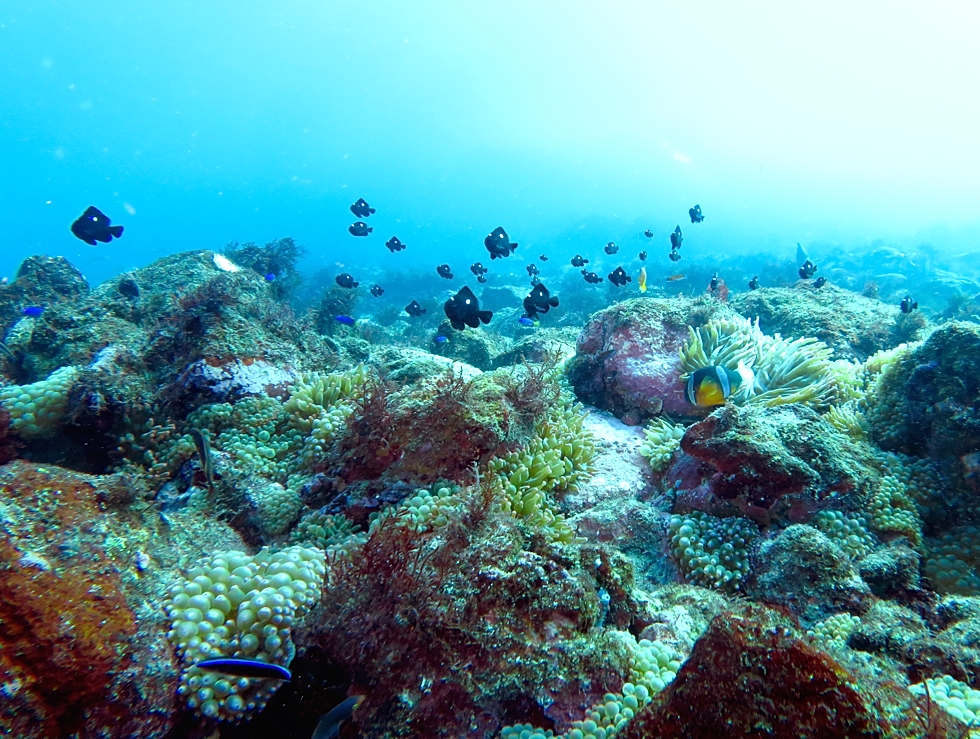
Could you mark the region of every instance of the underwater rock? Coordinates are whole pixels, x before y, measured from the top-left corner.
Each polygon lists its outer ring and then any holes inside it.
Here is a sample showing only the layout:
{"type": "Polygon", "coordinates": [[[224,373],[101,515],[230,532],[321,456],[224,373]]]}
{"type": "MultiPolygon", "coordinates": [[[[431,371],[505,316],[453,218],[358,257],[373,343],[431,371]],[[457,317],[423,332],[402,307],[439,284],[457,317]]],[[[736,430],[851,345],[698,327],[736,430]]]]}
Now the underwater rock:
{"type": "Polygon", "coordinates": [[[0,338],[4,335],[12,325],[23,317],[21,309],[30,306],[40,306],[47,309],[57,305],[77,302],[89,294],[89,285],[79,270],[63,257],[52,257],[37,255],[25,259],[20,266],[14,280],[8,284],[0,285],[0,338]]]}
{"type": "Polygon", "coordinates": [[[280,399],[288,395],[288,389],[298,376],[292,368],[277,366],[263,359],[235,358],[221,364],[215,359],[201,359],[188,366],[177,381],[189,394],[199,398],[201,404],[231,401],[249,395],[266,395],[280,399]]]}
{"type": "Polygon", "coordinates": [[[683,453],[664,475],[664,480],[681,480],[678,496],[678,511],[699,510],[718,516],[735,515],[746,516],[766,527],[774,518],[805,523],[819,508],[831,506],[848,510],[860,510],[866,503],[867,493],[862,486],[864,480],[876,476],[870,449],[835,428],[809,407],[797,404],[769,407],[751,405],[740,407],[729,403],[688,428],[681,442],[683,453]],[[695,474],[690,457],[702,464],[695,474]]]}
{"type": "Polygon", "coordinates": [[[869,586],[874,594],[880,597],[900,597],[910,591],[918,591],[920,586],[919,566],[922,558],[920,554],[910,547],[902,540],[886,546],[881,547],[860,559],[858,565],[860,576],[869,586]]]}
{"type": "Polygon", "coordinates": [[[664,413],[679,416],[702,416],[701,411],[687,402],[680,376],[682,372],[678,350],[688,336],[688,325],[699,326],[712,318],[733,315],[731,311],[712,299],[628,299],[595,314],[579,335],[576,355],[568,364],[568,377],[579,399],[621,417],[633,414],[637,422],[664,413]]]}
{"type": "Polygon", "coordinates": [[[510,343],[510,340],[495,333],[471,329],[460,331],[454,331],[446,320],[438,328],[438,334],[448,338],[446,342],[434,344],[433,353],[459,361],[485,371],[493,369],[493,357],[506,350],[510,343]]]}
{"type": "Polygon", "coordinates": [[[752,559],[752,574],[745,586],[745,592],[750,597],[770,605],[784,607],[809,622],[815,622],[839,612],[860,613],[867,609],[865,603],[872,597],[870,589],[859,577],[852,561],[829,537],[813,527],[801,525],[793,525],[783,530],[776,536],[763,542],[752,559]]]}
{"type": "Polygon", "coordinates": [[[495,312],[502,311],[508,308],[517,308],[521,307],[525,294],[522,288],[509,285],[494,287],[485,287],[480,296],[480,302],[484,309],[495,312]]]}
{"type": "Polygon", "coordinates": [[[380,376],[396,387],[413,384],[425,378],[443,374],[451,370],[468,381],[481,374],[481,370],[470,365],[414,348],[389,346],[377,348],[372,354],[370,362],[377,370],[380,376]]]}
{"type": "Polygon", "coordinates": [[[894,732],[893,722],[915,726],[913,695],[900,685],[887,682],[867,668],[856,674],[802,638],[796,625],[772,609],[750,606],[715,618],[680,669],[675,680],[617,735],[622,739],[700,739],[710,737],[748,737],[765,736],[774,739],[835,739],[842,737],[920,736],[914,732],[894,732]]]}
{"type": "Polygon", "coordinates": [[[0,731],[7,735],[29,738],[71,735],[113,737],[163,736],[173,725],[176,705],[176,672],[172,653],[164,645],[166,628],[157,609],[146,603],[153,598],[154,578],[140,580],[135,559],[142,534],[131,525],[100,509],[100,500],[115,497],[101,492],[110,478],[88,477],[57,468],[16,461],[0,468],[4,526],[0,531],[0,671],[4,676],[4,709],[0,714],[0,731]]]}
{"type": "Polygon", "coordinates": [[[574,355],[575,333],[565,329],[556,330],[552,329],[535,330],[534,334],[518,341],[508,350],[493,357],[492,364],[494,368],[521,364],[525,361],[532,363],[540,363],[553,358],[563,361],[574,355]]]}
{"type": "Polygon", "coordinates": [[[925,342],[901,358],[881,379],[877,392],[877,401],[868,413],[872,438],[884,449],[914,456],[929,456],[942,461],[980,451],[980,327],[972,323],[954,322],[938,327],[925,342]]]}
{"type": "Polygon", "coordinates": [[[897,343],[893,334],[898,308],[830,284],[818,289],[808,282],[802,281],[792,288],[773,287],[732,294],[728,304],[742,315],[750,319],[758,318],[760,329],[767,335],[779,334],[788,339],[815,337],[832,348],[836,359],[858,360],[863,361],[879,350],[890,348],[897,343]]]}

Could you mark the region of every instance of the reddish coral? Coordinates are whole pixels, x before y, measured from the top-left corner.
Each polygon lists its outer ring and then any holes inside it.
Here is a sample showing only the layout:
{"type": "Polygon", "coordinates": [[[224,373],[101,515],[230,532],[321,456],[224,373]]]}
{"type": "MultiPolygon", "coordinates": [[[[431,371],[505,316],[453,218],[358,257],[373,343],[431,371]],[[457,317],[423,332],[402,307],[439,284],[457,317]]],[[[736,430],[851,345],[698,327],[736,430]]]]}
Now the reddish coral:
{"type": "MultiPolygon", "coordinates": [[[[622,739],[652,738],[717,739],[722,736],[775,739],[828,739],[891,736],[888,725],[876,716],[868,698],[859,691],[854,676],[820,650],[801,640],[792,624],[771,610],[751,605],[739,613],[727,613],[715,618],[666,692],[637,715],[621,735],[622,739]]],[[[910,693],[905,706],[913,702],[910,693]]]]}
{"type": "Polygon", "coordinates": [[[132,654],[136,631],[135,618],[125,598],[119,572],[100,546],[105,534],[98,534],[99,511],[96,488],[82,477],[56,468],[42,468],[17,460],[0,470],[0,484],[5,504],[4,524],[0,534],[0,666],[9,677],[7,691],[16,693],[15,709],[0,717],[0,729],[18,736],[66,736],[81,729],[123,725],[128,718],[130,731],[141,702],[129,678],[136,665],[132,654]]]}
{"type": "Polygon", "coordinates": [[[364,736],[381,735],[395,726],[408,735],[490,737],[504,724],[532,719],[564,729],[606,691],[617,688],[623,679],[610,668],[608,653],[585,637],[599,615],[594,581],[571,575],[572,563],[521,550],[521,537],[513,522],[478,507],[472,514],[432,535],[420,535],[407,526],[387,525],[374,534],[364,549],[335,563],[312,641],[351,675],[356,690],[369,696],[358,712],[358,724],[364,736]]]}

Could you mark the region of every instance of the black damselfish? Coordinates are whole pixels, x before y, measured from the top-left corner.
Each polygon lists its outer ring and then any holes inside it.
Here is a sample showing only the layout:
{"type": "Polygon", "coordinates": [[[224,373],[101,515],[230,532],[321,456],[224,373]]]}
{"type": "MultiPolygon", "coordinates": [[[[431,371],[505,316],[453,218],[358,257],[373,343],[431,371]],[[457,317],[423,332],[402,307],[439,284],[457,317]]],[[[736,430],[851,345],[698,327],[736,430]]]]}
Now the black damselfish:
{"type": "Polygon", "coordinates": [[[675,250],[671,250],[669,257],[670,261],[676,262],[681,260],[681,255],[679,251],[675,250]]]}
{"type": "Polygon", "coordinates": [[[571,259],[571,265],[578,268],[584,267],[590,260],[584,258],[580,255],[577,255],[571,259]]]}
{"type": "Polygon", "coordinates": [[[583,268],[581,272],[585,281],[591,284],[597,284],[603,281],[603,278],[599,276],[594,272],[583,268]]]}
{"type": "Polygon", "coordinates": [[[485,245],[492,259],[508,257],[517,247],[518,243],[510,242],[509,237],[503,227],[496,227],[485,239],[485,245]]]}
{"type": "Polygon", "coordinates": [[[691,223],[699,223],[703,221],[704,217],[701,211],[700,205],[696,205],[689,209],[689,215],[691,219],[691,223]]]}
{"type": "Polygon", "coordinates": [[[376,297],[380,297],[385,293],[384,289],[380,286],[376,284],[371,287],[370,292],[372,296],[376,297]]]}
{"type": "Polygon", "coordinates": [[[540,274],[538,267],[532,263],[525,266],[529,276],[534,276],[540,274]]]}
{"type": "Polygon", "coordinates": [[[748,281],[748,286],[750,290],[755,290],[759,288],[759,281],[758,276],[753,276],[749,282],[748,281]]]}
{"type": "Polygon", "coordinates": [[[336,284],[343,288],[350,289],[358,287],[359,283],[355,281],[349,273],[343,273],[336,276],[335,280],[336,284]]]}
{"type": "Polygon", "coordinates": [[[654,235],[654,231],[648,229],[644,231],[644,236],[648,238],[652,238],[654,235]]]}
{"type": "Polygon", "coordinates": [[[674,250],[681,248],[683,239],[682,231],[679,225],[677,225],[673,233],[671,233],[670,238],[671,248],[674,250]]]}
{"type": "Polygon", "coordinates": [[[799,269],[798,273],[801,279],[808,280],[817,272],[817,266],[808,258],[799,269]]]}
{"type": "Polygon", "coordinates": [[[632,281],[632,279],[620,265],[613,272],[609,273],[608,278],[611,283],[620,287],[632,281]]]}
{"type": "Polygon", "coordinates": [[[453,279],[454,276],[449,265],[447,264],[442,264],[437,266],[436,270],[439,275],[445,279],[453,279]]]}
{"type": "Polygon", "coordinates": [[[609,242],[605,245],[604,250],[607,255],[613,255],[619,252],[619,247],[613,242],[609,242]]]}
{"type": "Polygon", "coordinates": [[[646,251],[641,251],[638,256],[641,261],[646,261],[648,255],[646,251]]]}
{"type": "Polygon", "coordinates": [[[543,261],[548,261],[548,259],[547,255],[543,254],[542,253],[539,257],[540,260],[543,261]]]}
{"type": "Polygon", "coordinates": [[[479,276],[487,273],[488,269],[479,262],[470,265],[470,271],[475,275],[479,276]]]}
{"type": "Polygon", "coordinates": [[[124,226],[111,226],[111,219],[94,206],[89,206],[83,214],[73,222],[70,228],[74,235],[88,244],[94,246],[99,242],[108,243],[114,238],[120,238],[124,230],[124,226]]]}
{"type": "Polygon", "coordinates": [[[487,282],[487,278],[485,274],[481,274],[476,276],[476,278],[479,283],[484,284],[487,282]]]}
{"type": "Polygon", "coordinates": [[[557,296],[551,296],[547,288],[543,283],[538,283],[532,290],[523,300],[523,305],[526,316],[530,319],[534,319],[538,313],[545,314],[549,311],[551,307],[556,307],[560,304],[557,296]]]}
{"type": "Polygon", "coordinates": [[[447,300],[444,306],[445,313],[453,328],[457,330],[462,330],[467,326],[474,328],[479,327],[480,323],[488,324],[492,318],[494,312],[487,310],[480,310],[478,299],[468,286],[464,286],[456,295],[447,300]]]}
{"type": "Polygon", "coordinates": [[[822,288],[827,282],[827,277],[821,276],[816,279],[813,284],[814,288],[822,288]]]}
{"type": "Polygon", "coordinates": [[[426,309],[421,306],[415,299],[410,304],[405,307],[405,312],[410,316],[419,317],[426,313],[426,309]]]}
{"type": "Polygon", "coordinates": [[[359,198],[355,203],[350,206],[351,213],[360,218],[366,218],[375,213],[376,209],[370,207],[366,201],[362,198],[359,198]]]}
{"type": "Polygon", "coordinates": [[[385,242],[385,246],[389,249],[390,252],[394,253],[405,249],[406,245],[399,240],[397,236],[393,236],[392,238],[385,242]]]}
{"type": "Polygon", "coordinates": [[[354,236],[363,237],[374,231],[372,227],[368,227],[367,224],[362,221],[358,221],[348,226],[348,231],[354,236]]]}
{"type": "Polygon", "coordinates": [[[906,295],[900,303],[900,309],[903,314],[908,314],[917,309],[918,305],[917,301],[913,301],[912,297],[910,295],[906,295]]]}

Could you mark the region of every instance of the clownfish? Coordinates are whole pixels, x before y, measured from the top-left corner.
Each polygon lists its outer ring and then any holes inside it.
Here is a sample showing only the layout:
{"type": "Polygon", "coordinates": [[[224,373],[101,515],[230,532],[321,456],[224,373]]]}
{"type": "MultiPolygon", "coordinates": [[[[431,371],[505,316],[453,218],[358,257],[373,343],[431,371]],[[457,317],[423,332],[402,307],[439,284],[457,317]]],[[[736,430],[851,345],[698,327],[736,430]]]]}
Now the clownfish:
{"type": "Polygon", "coordinates": [[[751,385],[754,379],[753,371],[745,366],[743,362],[739,362],[738,369],[734,371],[722,366],[710,366],[699,369],[692,373],[688,379],[685,389],[685,397],[690,404],[701,407],[708,407],[724,405],[727,399],[743,385],[751,385]]]}
{"type": "Polygon", "coordinates": [[[641,293],[645,293],[647,290],[647,275],[645,267],[641,267],[638,278],[638,286],[641,293]]]}

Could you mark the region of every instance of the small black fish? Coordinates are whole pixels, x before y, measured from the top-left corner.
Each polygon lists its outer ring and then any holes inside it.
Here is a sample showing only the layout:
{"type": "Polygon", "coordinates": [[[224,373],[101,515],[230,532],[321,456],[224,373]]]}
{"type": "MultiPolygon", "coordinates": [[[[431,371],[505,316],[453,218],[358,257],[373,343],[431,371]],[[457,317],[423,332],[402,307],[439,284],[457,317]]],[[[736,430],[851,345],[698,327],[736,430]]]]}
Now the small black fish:
{"type": "Polygon", "coordinates": [[[811,260],[807,259],[803,264],[798,271],[799,276],[803,279],[806,280],[810,279],[816,273],[817,267],[811,260]]]}
{"type": "Polygon", "coordinates": [[[613,284],[621,287],[633,280],[620,265],[612,272],[608,276],[609,281],[613,284]]]}
{"type": "Polygon", "coordinates": [[[375,213],[376,209],[369,207],[368,203],[363,198],[359,198],[355,203],[350,206],[351,213],[360,218],[366,218],[375,213]]]}
{"type": "Polygon", "coordinates": [[[436,270],[439,275],[445,279],[453,279],[454,275],[452,274],[450,266],[447,264],[442,264],[437,266],[436,270]]]}
{"type": "Polygon", "coordinates": [[[538,313],[545,314],[549,311],[551,307],[556,307],[560,304],[557,296],[551,296],[545,285],[539,283],[534,288],[523,300],[523,304],[526,316],[533,320],[538,313]]]}
{"type": "Polygon", "coordinates": [[[376,297],[380,297],[385,293],[384,289],[380,286],[376,284],[371,287],[370,292],[372,296],[376,297]]]}
{"type": "Polygon", "coordinates": [[[494,312],[487,310],[480,310],[478,300],[468,286],[464,286],[456,295],[447,300],[444,306],[445,313],[453,328],[457,330],[464,330],[466,325],[476,329],[481,323],[488,324],[492,318],[494,312]]]}
{"type": "Polygon", "coordinates": [[[712,292],[716,291],[718,287],[719,283],[719,279],[717,273],[714,273],[709,284],[709,288],[708,289],[712,292]]]}
{"type": "Polygon", "coordinates": [[[699,223],[703,221],[704,217],[701,211],[700,205],[695,205],[694,207],[689,209],[689,214],[692,223],[699,223]]]}
{"type": "Polygon", "coordinates": [[[813,284],[814,288],[822,288],[827,282],[827,277],[821,276],[816,279],[813,284]]]}
{"type": "Polygon", "coordinates": [[[674,232],[670,236],[670,241],[672,250],[680,249],[682,245],[683,237],[681,229],[679,225],[676,225],[674,232]]]}
{"type": "Polygon", "coordinates": [[[415,299],[410,304],[405,307],[405,312],[410,316],[417,317],[421,316],[427,312],[415,299]]]}
{"type": "Polygon", "coordinates": [[[531,277],[530,282],[532,286],[532,287],[541,284],[541,281],[539,277],[535,275],[531,277]]]}
{"type": "Polygon", "coordinates": [[[344,288],[350,289],[358,287],[359,282],[354,281],[351,275],[347,273],[343,273],[335,277],[336,284],[344,288]]]}
{"type": "Polygon", "coordinates": [[[517,248],[518,244],[509,241],[509,237],[506,232],[502,227],[496,227],[485,239],[485,245],[491,256],[491,260],[509,256],[517,248]]]}
{"type": "Polygon", "coordinates": [[[548,257],[544,254],[541,254],[539,257],[540,261],[548,261],[548,257]]]}
{"type": "Polygon", "coordinates": [[[584,258],[579,255],[577,255],[571,259],[571,265],[578,268],[584,267],[590,260],[584,258]]]}
{"type": "Polygon", "coordinates": [[[488,269],[482,265],[479,261],[470,266],[470,271],[475,275],[479,276],[487,273],[488,269]]]}
{"type": "Polygon", "coordinates": [[[367,224],[362,221],[357,221],[349,226],[348,230],[353,236],[364,237],[373,232],[373,228],[367,226],[367,224]]]}
{"type": "Polygon", "coordinates": [[[619,252],[619,247],[613,242],[609,242],[605,245],[604,250],[607,255],[613,255],[619,252]]]}
{"type": "Polygon", "coordinates": [[[215,658],[201,661],[193,665],[200,669],[213,672],[218,672],[237,677],[286,680],[291,679],[291,674],[288,669],[282,666],[253,659],[241,658],[215,658]]]}
{"type": "Polygon", "coordinates": [[[481,274],[476,276],[476,278],[479,283],[484,284],[487,282],[487,278],[485,274],[481,274]]]}
{"type": "Polygon", "coordinates": [[[903,314],[909,314],[914,310],[918,309],[918,305],[917,301],[913,301],[910,295],[906,295],[900,303],[900,309],[903,314]]]}
{"type": "Polygon", "coordinates": [[[90,245],[96,246],[97,242],[108,243],[114,238],[120,238],[124,230],[124,226],[112,226],[109,218],[94,206],[89,206],[79,218],[73,222],[70,228],[75,236],[90,245]]]}
{"type": "Polygon", "coordinates": [[[759,280],[757,275],[752,277],[748,284],[749,289],[754,291],[759,288],[759,280]]]}
{"type": "Polygon", "coordinates": [[[638,256],[641,261],[646,261],[648,255],[646,251],[641,251],[638,256]]]}
{"type": "Polygon", "coordinates": [[[669,259],[674,262],[677,262],[681,260],[681,255],[679,251],[675,250],[671,250],[669,255],[669,259]]]}
{"type": "Polygon", "coordinates": [[[648,238],[652,238],[654,235],[654,231],[648,229],[644,231],[644,236],[648,238]]]}
{"type": "Polygon", "coordinates": [[[603,278],[598,276],[596,273],[583,268],[582,270],[582,274],[586,282],[592,284],[597,284],[603,281],[603,278]]]}
{"type": "Polygon", "coordinates": [[[532,263],[525,266],[529,276],[534,276],[540,274],[538,267],[532,263]]]}
{"type": "Polygon", "coordinates": [[[393,236],[389,240],[385,242],[385,246],[388,248],[391,253],[397,252],[405,249],[406,245],[399,240],[397,236],[393,236]]]}

